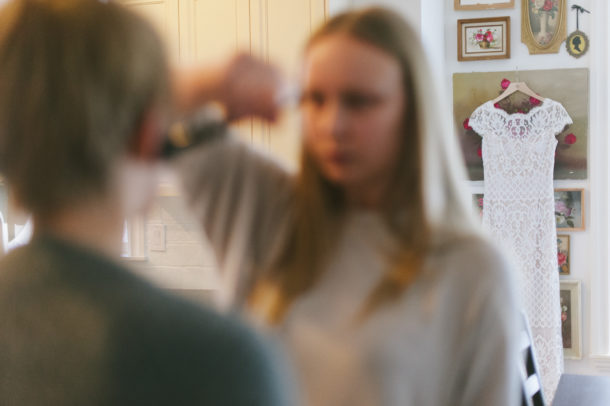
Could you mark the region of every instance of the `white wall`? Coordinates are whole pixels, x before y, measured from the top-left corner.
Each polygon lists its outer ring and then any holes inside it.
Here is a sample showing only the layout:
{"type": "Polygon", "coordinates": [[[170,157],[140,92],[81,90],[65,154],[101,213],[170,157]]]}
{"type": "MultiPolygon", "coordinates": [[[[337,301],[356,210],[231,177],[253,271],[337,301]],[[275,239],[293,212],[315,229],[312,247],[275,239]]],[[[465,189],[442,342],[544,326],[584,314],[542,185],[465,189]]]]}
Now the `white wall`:
{"type": "Polygon", "coordinates": [[[438,25],[434,23],[440,16],[444,16],[445,8],[449,8],[450,4],[445,1],[440,0],[434,1],[422,1],[420,12],[421,16],[420,28],[422,41],[436,78],[440,81],[443,76],[445,64],[445,54],[444,39],[445,29],[438,29],[438,25]]]}
{"type": "MultiPolygon", "coordinates": [[[[610,373],[610,362],[599,354],[608,352],[608,304],[607,300],[608,288],[608,217],[606,213],[608,205],[608,129],[608,86],[606,77],[608,64],[607,25],[608,6],[606,0],[579,0],[575,2],[593,12],[580,17],[580,29],[588,34],[591,40],[591,49],[588,54],[578,59],[571,57],[562,44],[559,54],[545,55],[530,55],[526,46],[521,43],[521,6],[518,0],[515,9],[475,11],[455,11],[451,5],[447,6],[444,13],[444,24],[445,89],[452,90],[452,74],[458,72],[476,72],[573,68],[589,68],[591,81],[590,93],[589,166],[588,180],[578,181],[555,181],[555,187],[577,187],[586,189],[586,215],[587,232],[571,232],[571,276],[561,278],[582,280],[583,360],[566,360],[566,373],[605,374],[610,373]],[[457,62],[457,19],[511,16],[511,58],[503,60],[457,62]]],[[[570,10],[574,0],[568,0],[568,34],[576,29],[575,13],[570,10]]],[[[434,21],[424,14],[423,26],[433,26],[434,21]]],[[[482,188],[481,182],[470,182],[473,190],[482,188]]]]}
{"type": "Polygon", "coordinates": [[[216,290],[219,282],[214,256],[201,235],[201,228],[191,215],[190,211],[186,209],[184,199],[179,196],[174,195],[170,196],[157,196],[146,218],[147,240],[144,261],[133,264],[142,275],[166,289],[181,290],[216,290]],[[165,249],[161,251],[154,251],[150,249],[151,225],[159,225],[163,227],[165,235],[165,249]]]}

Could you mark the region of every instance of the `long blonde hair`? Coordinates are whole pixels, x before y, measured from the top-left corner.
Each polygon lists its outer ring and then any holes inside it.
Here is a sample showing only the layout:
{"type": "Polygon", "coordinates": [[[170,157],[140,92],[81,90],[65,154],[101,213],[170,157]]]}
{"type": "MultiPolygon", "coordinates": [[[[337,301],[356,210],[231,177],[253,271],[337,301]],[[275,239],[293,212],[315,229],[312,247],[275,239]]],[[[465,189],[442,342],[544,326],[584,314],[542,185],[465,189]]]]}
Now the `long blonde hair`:
{"type": "MultiPolygon", "coordinates": [[[[399,243],[400,250],[388,259],[388,271],[363,305],[360,315],[364,316],[401,295],[417,276],[430,252],[457,238],[478,233],[469,198],[463,189],[464,169],[449,110],[437,96],[419,38],[403,19],[391,11],[377,7],[340,14],[329,20],[313,34],[308,43],[307,49],[327,37],[338,34],[346,35],[377,47],[395,58],[401,66],[404,93],[408,102],[405,107],[400,158],[383,206],[380,211],[390,231],[399,243]]],[[[300,171],[296,178],[293,221],[290,235],[281,255],[265,281],[257,286],[251,299],[254,306],[264,302],[263,310],[270,322],[279,322],[296,298],[311,289],[318,280],[341,232],[343,219],[348,207],[341,189],[326,180],[307,149],[303,147],[300,171]]]]}

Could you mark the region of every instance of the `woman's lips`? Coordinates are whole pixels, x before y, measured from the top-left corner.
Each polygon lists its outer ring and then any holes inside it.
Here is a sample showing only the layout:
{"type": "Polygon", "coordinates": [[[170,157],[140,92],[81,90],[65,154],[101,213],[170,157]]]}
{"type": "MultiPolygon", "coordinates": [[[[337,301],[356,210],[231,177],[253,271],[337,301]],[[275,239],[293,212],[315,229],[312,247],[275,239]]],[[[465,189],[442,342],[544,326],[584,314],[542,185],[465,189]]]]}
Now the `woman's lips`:
{"type": "Polygon", "coordinates": [[[328,154],[328,159],[333,163],[339,165],[343,165],[348,164],[351,158],[350,155],[346,152],[342,151],[335,151],[328,154]]]}

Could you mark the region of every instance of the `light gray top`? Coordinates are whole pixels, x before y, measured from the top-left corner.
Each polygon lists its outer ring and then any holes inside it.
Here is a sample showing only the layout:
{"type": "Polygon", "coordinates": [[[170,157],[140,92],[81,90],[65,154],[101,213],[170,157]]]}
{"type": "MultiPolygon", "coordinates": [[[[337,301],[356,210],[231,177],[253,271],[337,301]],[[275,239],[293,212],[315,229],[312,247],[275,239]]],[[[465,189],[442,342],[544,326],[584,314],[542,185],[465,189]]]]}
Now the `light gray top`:
{"type": "MultiPolygon", "coordinates": [[[[323,276],[315,288],[297,300],[282,323],[271,332],[282,341],[294,363],[301,388],[303,405],[332,406],[386,405],[390,406],[491,405],[498,406],[519,404],[516,339],[518,331],[515,291],[506,261],[492,245],[478,237],[463,237],[432,252],[421,275],[398,300],[375,311],[364,323],[354,326],[352,321],[387,268],[384,252],[395,242],[380,218],[375,212],[353,212],[348,218],[344,232],[323,276]]],[[[239,304],[255,276],[254,269],[264,268],[281,243],[290,206],[292,176],[274,162],[235,139],[229,138],[185,154],[178,165],[184,181],[184,190],[216,253],[226,285],[228,304],[239,304]]]]}

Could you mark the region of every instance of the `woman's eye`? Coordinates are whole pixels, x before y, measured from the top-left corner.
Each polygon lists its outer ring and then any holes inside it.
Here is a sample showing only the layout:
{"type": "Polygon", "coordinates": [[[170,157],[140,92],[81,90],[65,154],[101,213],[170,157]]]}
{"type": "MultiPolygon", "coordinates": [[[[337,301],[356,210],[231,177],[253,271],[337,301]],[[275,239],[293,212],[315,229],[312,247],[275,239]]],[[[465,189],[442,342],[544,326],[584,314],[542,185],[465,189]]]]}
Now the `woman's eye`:
{"type": "Polygon", "coordinates": [[[318,107],[323,105],[325,100],[323,95],[321,93],[317,92],[309,92],[304,94],[302,99],[301,102],[303,104],[307,104],[318,107]]]}
{"type": "Polygon", "coordinates": [[[343,102],[346,107],[352,109],[359,109],[367,107],[375,103],[375,99],[369,96],[364,95],[360,94],[347,94],[343,96],[343,102]]]}

